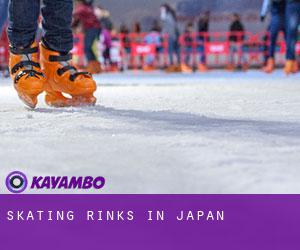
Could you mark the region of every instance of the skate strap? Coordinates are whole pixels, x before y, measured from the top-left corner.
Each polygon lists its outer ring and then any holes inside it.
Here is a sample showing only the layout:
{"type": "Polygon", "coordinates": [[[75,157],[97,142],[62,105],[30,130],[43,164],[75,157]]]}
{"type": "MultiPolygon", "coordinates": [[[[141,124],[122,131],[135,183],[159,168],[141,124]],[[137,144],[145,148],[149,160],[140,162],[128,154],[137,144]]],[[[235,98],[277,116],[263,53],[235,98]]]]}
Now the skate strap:
{"type": "Polygon", "coordinates": [[[12,70],[11,68],[11,73],[14,74],[20,69],[30,65],[30,66],[34,66],[35,67],[40,68],[40,64],[36,62],[30,61],[22,61],[13,66],[12,70]]]}
{"type": "Polygon", "coordinates": [[[68,54],[66,55],[50,55],[49,57],[49,61],[52,62],[59,62],[68,61],[72,59],[72,54],[68,54]]]}
{"type": "Polygon", "coordinates": [[[14,80],[14,83],[17,84],[20,79],[24,76],[27,75],[26,78],[30,77],[34,77],[38,78],[38,76],[44,77],[43,73],[33,70],[22,70],[24,71],[20,71],[16,76],[14,80]]]}
{"type": "MultiPolygon", "coordinates": [[[[69,78],[71,81],[75,81],[75,80],[78,76],[83,75],[90,77],[91,77],[91,74],[88,72],[77,72],[77,69],[73,66],[68,64],[68,65],[65,66],[57,70],[57,74],[60,76],[64,74],[66,72],[72,70],[70,71],[75,71],[75,73],[70,74],[69,78]]],[[[63,55],[50,55],[49,57],[49,61],[52,62],[67,62],[71,60],[72,59],[72,55],[70,52],[69,54],[63,55]]]]}
{"type": "Polygon", "coordinates": [[[10,50],[10,52],[16,55],[31,54],[37,53],[38,51],[38,47],[28,48],[20,48],[12,47],[11,45],[10,50]]]}
{"type": "Polygon", "coordinates": [[[69,79],[72,81],[74,81],[78,76],[83,75],[88,76],[86,77],[91,77],[91,74],[88,72],[77,72],[77,70],[74,66],[70,65],[68,65],[58,69],[57,72],[58,75],[61,76],[66,72],[72,70],[76,72],[70,74],[69,79]]]}
{"type": "Polygon", "coordinates": [[[74,70],[77,71],[77,70],[74,66],[70,65],[66,65],[68,66],[65,66],[61,68],[58,69],[57,72],[59,76],[63,75],[64,73],[70,70],[74,70]]]}
{"type": "Polygon", "coordinates": [[[91,77],[91,74],[88,72],[77,72],[75,73],[70,75],[70,79],[71,81],[75,81],[75,80],[78,76],[82,75],[86,76],[91,77]]]}

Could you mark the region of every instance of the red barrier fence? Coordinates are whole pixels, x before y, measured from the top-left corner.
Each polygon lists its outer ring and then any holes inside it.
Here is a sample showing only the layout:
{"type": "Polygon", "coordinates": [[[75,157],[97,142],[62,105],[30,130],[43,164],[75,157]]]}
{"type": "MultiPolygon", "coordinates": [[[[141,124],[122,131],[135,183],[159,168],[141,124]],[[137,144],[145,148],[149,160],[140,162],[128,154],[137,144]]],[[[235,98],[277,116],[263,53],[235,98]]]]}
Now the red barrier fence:
{"type": "MultiPolygon", "coordinates": [[[[259,67],[263,65],[266,59],[270,42],[268,33],[264,32],[255,34],[248,32],[221,32],[199,33],[194,32],[190,33],[183,33],[178,40],[180,51],[179,53],[181,62],[187,62],[190,66],[195,67],[203,61],[210,67],[223,67],[229,64],[239,65],[243,63],[254,67],[259,67]]],[[[116,37],[121,42],[121,49],[120,53],[122,60],[122,67],[135,69],[142,68],[161,68],[169,65],[168,37],[154,32],[137,34],[133,33],[129,34],[121,34],[116,37]]],[[[286,48],[283,35],[279,35],[276,49],[277,53],[276,56],[278,65],[283,65],[284,61],[286,48]]],[[[300,55],[300,41],[296,49],[298,55],[300,55]]],[[[174,57],[176,57],[174,52],[174,57]]]]}
{"type": "MultiPolygon", "coordinates": [[[[268,33],[264,32],[255,34],[248,32],[212,32],[208,33],[184,32],[178,39],[178,46],[180,58],[176,58],[176,52],[172,56],[178,61],[188,64],[192,67],[196,67],[200,63],[204,63],[211,67],[223,67],[229,64],[239,65],[244,63],[249,65],[258,67],[264,64],[270,42],[268,33]]],[[[110,63],[115,65],[119,69],[140,69],[138,68],[148,69],[163,68],[169,65],[170,56],[169,55],[169,40],[166,35],[162,35],[156,32],[145,33],[117,34],[111,37],[110,54],[110,63]]],[[[74,56],[74,63],[82,68],[86,63],[84,52],[84,38],[83,34],[74,34],[74,48],[72,52],[74,56]]],[[[8,65],[8,44],[6,35],[2,35],[0,41],[0,67],[2,68],[8,65]]],[[[276,53],[277,64],[281,66],[284,62],[286,48],[283,35],[280,35],[277,44],[276,53]]],[[[103,65],[107,62],[103,58],[103,45],[95,46],[100,61],[103,65]]],[[[296,50],[298,55],[300,55],[300,42],[297,43],[296,50]]]]}
{"type": "Polygon", "coordinates": [[[2,70],[6,67],[8,66],[9,53],[8,46],[8,40],[5,32],[2,33],[4,34],[0,34],[0,70],[2,70]]]}

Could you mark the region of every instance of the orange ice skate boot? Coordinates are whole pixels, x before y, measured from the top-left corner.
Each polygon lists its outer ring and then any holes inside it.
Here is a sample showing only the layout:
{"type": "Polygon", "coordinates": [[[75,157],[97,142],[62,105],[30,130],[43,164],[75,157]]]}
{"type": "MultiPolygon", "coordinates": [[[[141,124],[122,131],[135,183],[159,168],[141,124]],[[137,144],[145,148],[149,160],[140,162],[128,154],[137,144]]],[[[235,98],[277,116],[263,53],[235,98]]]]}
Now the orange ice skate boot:
{"type": "Polygon", "coordinates": [[[95,105],[96,99],[93,94],[96,90],[96,84],[92,77],[90,73],[86,72],[80,72],[71,64],[72,54],[62,54],[58,52],[51,50],[47,48],[41,42],[40,47],[40,53],[41,51],[40,60],[42,68],[45,75],[46,81],[45,87],[46,95],[45,100],[47,105],[57,107],[82,106],[90,106],[95,105]],[[62,94],[68,94],[72,98],[67,98],[62,94]]]}
{"type": "Polygon", "coordinates": [[[235,68],[234,64],[228,63],[230,64],[226,65],[225,70],[230,71],[230,72],[235,71],[236,67],[235,68]]]}
{"type": "Polygon", "coordinates": [[[243,63],[245,64],[242,64],[242,71],[248,71],[249,69],[249,65],[247,63],[243,63]]]}
{"type": "Polygon", "coordinates": [[[201,72],[207,72],[208,70],[207,66],[203,63],[200,63],[198,66],[198,71],[201,72]]]}
{"type": "Polygon", "coordinates": [[[91,60],[88,64],[87,69],[88,72],[92,74],[98,74],[102,72],[101,64],[96,60],[92,61],[91,60]]]}
{"type": "Polygon", "coordinates": [[[188,65],[184,63],[182,64],[181,65],[181,69],[183,73],[193,73],[193,69],[188,65]]]}
{"type": "Polygon", "coordinates": [[[298,70],[297,69],[296,61],[292,60],[287,60],[284,68],[284,73],[285,71],[286,75],[289,75],[293,73],[297,73],[298,72],[294,70],[298,70]]]}
{"type": "Polygon", "coordinates": [[[176,72],[176,65],[170,65],[166,68],[166,72],[168,73],[172,73],[176,72]]]}
{"type": "Polygon", "coordinates": [[[148,72],[154,71],[155,69],[156,68],[152,65],[144,65],[143,67],[143,71],[148,72]]]}
{"type": "Polygon", "coordinates": [[[44,87],[45,79],[38,62],[38,48],[34,42],[30,47],[26,48],[18,48],[10,47],[10,55],[9,68],[11,77],[14,82],[14,87],[16,90],[20,99],[30,108],[35,108],[38,102],[37,97],[44,91],[44,87]]]}
{"type": "Polygon", "coordinates": [[[264,69],[262,69],[264,72],[269,74],[273,72],[275,68],[275,62],[274,58],[269,58],[267,61],[267,63],[265,67],[262,68],[264,69]]]}

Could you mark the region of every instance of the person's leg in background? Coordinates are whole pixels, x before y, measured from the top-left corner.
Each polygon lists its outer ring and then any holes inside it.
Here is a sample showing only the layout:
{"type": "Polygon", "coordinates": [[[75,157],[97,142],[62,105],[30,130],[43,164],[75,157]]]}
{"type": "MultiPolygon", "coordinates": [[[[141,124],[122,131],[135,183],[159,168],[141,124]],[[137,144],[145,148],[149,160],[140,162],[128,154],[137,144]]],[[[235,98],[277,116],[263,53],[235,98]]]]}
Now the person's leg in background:
{"type": "Polygon", "coordinates": [[[266,66],[262,70],[267,73],[272,73],[275,68],[275,57],[277,42],[278,35],[280,31],[284,31],[285,27],[285,3],[283,2],[278,3],[274,2],[273,3],[271,9],[271,16],[272,14],[271,21],[269,30],[270,34],[270,44],[268,52],[268,58],[266,66]]]}
{"type": "Polygon", "coordinates": [[[241,65],[240,65],[242,70],[245,71],[247,71],[249,68],[248,60],[246,54],[248,53],[245,51],[245,47],[242,41],[241,44],[240,42],[238,46],[240,61],[241,65]]]}
{"type": "Polygon", "coordinates": [[[237,47],[236,42],[231,41],[230,43],[229,50],[229,62],[227,66],[226,65],[226,70],[230,71],[234,71],[236,67],[235,59],[237,51],[237,47]]]}
{"type": "Polygon", "coordinates": [[[296,60],[296,51],[295,51],[298,33],[298,27],[300,23],[300,1],[294,0],[290,0],[287,2],[286,11],[286,42],[287,46],[286,61],[286,65],[284,70],[286,74],[295,73],[298,71],[298,63],[296,60]]]}
{"type": "Polygon", "coordinates": [[[198,66],[198,70],[201,72],[207,72],[208,70],[206,63],[205,44],[205,39],[204,37],[200,37],[199,42],[200,46],[199,44],[200,61],[198,66]]]}
{"type": "Polygon", "coordinates": [[[103,52],[104,64],[106,69],[110,70],[111,62],[110,52],[110,48],[108,47],[106,47],[103,52]]]}
{"type": "Polygon", "coordinates": [[[174,38],[170,37],[168,39],[168,56],[169,60],[168,62],[168,66],[166,70],[168,72],[172,72],[176,71],[176,66],[174,64],[174,58],[175,46],[175,42],[174,38]]]}
{"type": "Polygon", "coordinates": [[[73,36],[71,27],[73,7],[73,0],[43,0],[42,10],[44,35],[40,45],[41,65],[46,77],[45,92],[46,90],[46,103],[51,106],[58,107],[71,106],[94,105],[96,102],[96,98],[92,95],[96,90],[96,84],[91,75],[86,72],[78,72],[71,62],[72,56],[70,52],[73,46],[73,36]],[[73,98],[66,98],[61,94],[64,93],[68,94],[73,98]]]}
{"type": "Polygon", "coordinates": [[[181,47],[178,41],[178,38],[176,38],[174,42],[175,54],[176,54],[177,64],[179,66],[178,71],[180,71],[180,67],[182,59],[181,56],[181,47]]]}
{"type": "Polygon", "coordinates": [[[173,38],[169,38],[168,41],[168,47],[169,61],[169,65],[172,66],[174,65],[174,40],[173,38]]]}
{"type": "Polygon", "coordinates": [[[267,29],[267,30],[266,34],[262,37],[264,43],[262,47],[262,50],[264,54],[263,55],[263,66],[264,68],[267,64],[269,56],[268,54],[269,54],[270,37],[270,24],[267,29]]]}
{"type": "Polygon", "coordinates": [[[88,66],[87,69],[90,73],[94,74],[102,72],[101,71],[101,67],[93,50],[93,45],[95,41],[95,40],[99,39],[99,30],[95,28],[85,29],[84,49],[86,57],[88,62],[88,66]]]}
{"type": "Polygon", "coordinates": [[[43,92],[44,84],[44,80],[45,80],[40,67],[38,57],[38,48],[34,41],[38,25],[38,19],[40,11],[40,0],[9,0],[9,10],[8,35],[10,46],[10,58],[9,67],[11,76],[14,82],[14,86],[20,98],[25,104],[31,108],[35,107],[37,103],[37,96],[43,92]]]}
{"type": "Polygon", "coordinates": [[[193,49],[191,48],[193,47],[187,46],[184,49],[183,47],[184,53],[184,63],[181,64],[181,68],[182,72],[188,73],[192,73],[193,71],[192,67],[190,65],[191,58],[193,49]]]}

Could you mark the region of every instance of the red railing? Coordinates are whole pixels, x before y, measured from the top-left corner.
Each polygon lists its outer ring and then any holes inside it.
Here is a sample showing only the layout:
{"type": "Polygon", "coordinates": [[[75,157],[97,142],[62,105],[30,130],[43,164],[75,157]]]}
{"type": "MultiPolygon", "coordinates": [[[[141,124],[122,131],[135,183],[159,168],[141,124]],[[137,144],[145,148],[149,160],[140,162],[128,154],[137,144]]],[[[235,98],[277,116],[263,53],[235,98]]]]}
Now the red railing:
{"type": "MultiPolygon", "coordinates": [[[[190,66],[195,66],[204,59],[209,67],[223,67],[229,64],[235,57],[235,64],[239,64],[245,61],[251,66],[260,66],[264,63],[264,59],[267,55],[270,42],[268,33],[262,32],[254,34],[249,32],[221,32],[199,33],[194,32],[190,33],[183,33],[178,39],[180,50],[181,62],[189,61],[190,66]]],[[[111,49],[110,47],[111,62],[118,70],[127,69],[152,69],[163,68],[169,65],[168,42],[168,37],[155,32],[150,33],[143,33],[117,34],[112,36],[111,49]]],[[[76,34],[74,37],[74,48],[72,52],[74,55],[74,63],[82,67],[86,64],[84,53],[83,44],[84,39],[83,34],[76,34]]],[[[6,35],[2,35],[0,41],[0,68],[5,67],[8,63],[8,43],[6,35]]],[[[276,58],[279,65],[284,63],[286,47],[283,35],[280,35],[277,43],[276,58]]],[[[100,61],[103,62],[101,46],[98,46],[98,56],[100,61]]],[[[300,42],[298,42],[296,49],[298,55],[300,55],[300,42]]],[[[111,69],[106,66],[107,70],[111,69]]]]}
{"type": "Polygon", "coordinates": [[[1,70],[5,69],[8,65],[9,54],[8,45],[8,41],[7,36],[5,32],[4,31],[1,35],[0,33],[0,70],[1,70]]]}

